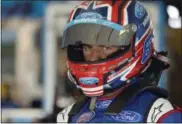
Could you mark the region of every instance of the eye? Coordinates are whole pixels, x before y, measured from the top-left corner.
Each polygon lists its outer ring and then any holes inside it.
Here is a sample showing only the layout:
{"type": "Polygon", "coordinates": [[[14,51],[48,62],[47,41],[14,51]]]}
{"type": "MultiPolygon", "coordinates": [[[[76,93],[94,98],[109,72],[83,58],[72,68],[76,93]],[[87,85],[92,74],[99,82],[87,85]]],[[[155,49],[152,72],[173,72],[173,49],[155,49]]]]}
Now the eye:
{"type": "Polygon", "coordinates": [[[83,50],[86,51],[91,51],[92,47],[88,45],[83,45],[83,50]]]}
{"type": "Polygon", "coordinates": [[[125,50],[129,48],[129,46],[122,46],[121,45],[120,50],[126,51],[125,50]]]}
{"type": "Polygon", "coordinates": [[[112,49],[112,47],[103,47],[104,50],[108,50],[112,49]]]}

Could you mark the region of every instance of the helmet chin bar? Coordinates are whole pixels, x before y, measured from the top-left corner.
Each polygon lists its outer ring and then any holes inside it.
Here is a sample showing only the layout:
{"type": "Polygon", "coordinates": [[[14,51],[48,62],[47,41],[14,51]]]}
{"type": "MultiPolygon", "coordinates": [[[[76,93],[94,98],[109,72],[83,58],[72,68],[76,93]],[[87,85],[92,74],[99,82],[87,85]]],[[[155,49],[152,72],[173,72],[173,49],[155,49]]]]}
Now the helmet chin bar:
{"type": "MultiPolygon", "coordinates": [[[[133,58],[131,50],[129,50],[131,51],[124,55],[119,57],[120,58],[115,58],[108,61],[107,62],[105,61],[98,63],[89,64],[83,63],[76,63],[69,60],[68,59],[69,67],[68,76],[71,81],[77,86],[77,88],[81,89],[85,95],[91,97],[95,96],[99,96],[103,95],[107,84],[109,86],[110,85],[105,83],[107,83],[107,78],[104,77],[104,75],[112,70],[114,71],[117,67],[117,69],[121,69],[133,58]],[[98,79],[98,83],[97,83],[93,81],[97,81],[98,79]],[[76,76],[77,73],[77,78],[76,76]],[[129,58],[131,59],[128,59],[129,58]]],[[[111,89],[113,88],[111,87],[109,88],[111,89]]],[[[110,87],[106,87],[108,88],[110,87]]]]}

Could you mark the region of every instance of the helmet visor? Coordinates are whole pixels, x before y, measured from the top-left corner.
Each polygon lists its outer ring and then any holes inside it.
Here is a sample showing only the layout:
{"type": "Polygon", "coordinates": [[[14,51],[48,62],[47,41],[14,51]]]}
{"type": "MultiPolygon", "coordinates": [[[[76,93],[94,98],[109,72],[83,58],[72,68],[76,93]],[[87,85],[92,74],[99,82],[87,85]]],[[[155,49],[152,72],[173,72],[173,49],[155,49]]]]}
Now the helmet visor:
{"type": "Polygon", "coordinates": [[[96,19],[88,20],[90,19],[85,20],[81,19],[83,20],[75,20],[68,23],[65,28],[64,32],[63,39],[61,47],[63,48],[68,46],[69,45],[73,45],[78,43],[96,45],[109,45],[122,46],[126,46],[130,45],[131,41],[136,31],[136,26],[135,24],[131,24],[124,26],[122,26],[112,22],[106,20],[96,19]]]}

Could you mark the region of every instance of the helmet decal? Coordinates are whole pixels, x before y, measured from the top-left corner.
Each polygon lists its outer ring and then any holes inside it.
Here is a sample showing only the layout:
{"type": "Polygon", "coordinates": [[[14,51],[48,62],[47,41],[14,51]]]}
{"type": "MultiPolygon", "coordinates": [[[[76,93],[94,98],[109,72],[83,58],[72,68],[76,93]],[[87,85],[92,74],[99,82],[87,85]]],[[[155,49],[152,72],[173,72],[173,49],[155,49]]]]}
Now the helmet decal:
{"type": "MultiPolygon", "coordinates": [[[[149,35],[149,34],[151,30],[151,26],[152,25],[148,26],[147,30],[145,32],[142,36],[138,37],[140,36],[136,37],[136,41],[135,46],[137,46],[142,40],[143,42],[143,38],[144,40],[146,36],[149,35]]],[[[151,24],[151,23],[150,22],[150,24],[151,24]]]]}
{"type": "Polygon", "coordinates": [[[127,79],[127,77],[125,76],[129,75],[127,74],[131,72],[136,65],[139,60],[138,58],[134,63],[127,68],[125,72],[124,70],[124,72],[120,79],[122,81],[126,81],[127,79]]]}
{"type": "Polygon", "coordinates": [[[142,57],[141,64],[143,64],[149,59],[151,51],[152,43],[152,41],[153,37],[151,33],[150,36],[149,34],[144,42],[143,53],[142,57]]]}
{"type": "Polygon", "coordinates": [[[78,19],[85,18],[83,19],[87,18],[91,18],[95,19],[98,18],[102,18],[102,15],[94,12],[86,12],[88,13],[83,13],[77,16],[76,19],[78,19]]]}
{"type": "Polygon", "coordinates": [[[142,6],[138,1],[135,5],[135,15],[137,18],[141,18],[145,15],[146,11],[144,7],[143,8],[143,4],[142,6]]]}
{"type": "Polygon", "coordinates": [[[82,77],[78,79],[80,80],[79,81],[84,84],[88,85],[92,85],[98,83],[99,79],[95,77],[82,77]]]}
{"type": "MultiPolygon", "coordinates": [[[[112,11],[111,6],[107,3],[98,4],[98,2],[90,1],[89,2],[85,1],[87,2],[82,2],[82,4],[81,5],[76,7],[73,11],[71,15],[69,20],[67,21],[71,21],[73,20],[78,16],[79,16],[81,12],[86,14],[92,12],[92,11],[99,12],[100,12],[100,16],[98,16],[103,18],[101,19],[111,20],[112,11]]],[[[94,17],[93,15],[91,18],[94,17]]]]}

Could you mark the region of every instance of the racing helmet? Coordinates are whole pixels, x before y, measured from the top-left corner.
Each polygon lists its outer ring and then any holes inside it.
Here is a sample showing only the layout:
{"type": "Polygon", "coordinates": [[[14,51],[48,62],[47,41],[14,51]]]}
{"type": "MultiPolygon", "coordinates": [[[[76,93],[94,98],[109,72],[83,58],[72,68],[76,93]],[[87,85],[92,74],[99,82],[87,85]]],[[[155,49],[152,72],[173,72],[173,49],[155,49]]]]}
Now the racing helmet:
{"type": "Polygon", "coordinates": [[[154,38],[153,33],[152,24],[148,14],[146,10],[142,4],[136,1],[132,0],[106,0],[108,1],[102,0],[104,1],[86,1],[82,2],[72,10],[69,17],[64,29],[63,37],[61,47],[63,48],[67,47],[67,59],[68,71],[67,73],[69,78],[77,87],[81,89],[86,96],[90,97],[103,95],[107,90],[114,90],[117,88],[123,87],[128,84],[132,84],[138,75],[142,74],[149,67],[151,63],[153,54],[155,53],[153,42],[154,38]],[[94,61],[85,61],[83,55],[83,44],[100,45],[106,45],[119,46],[124,48],[109,56],[105,59],[94,61]]]}

